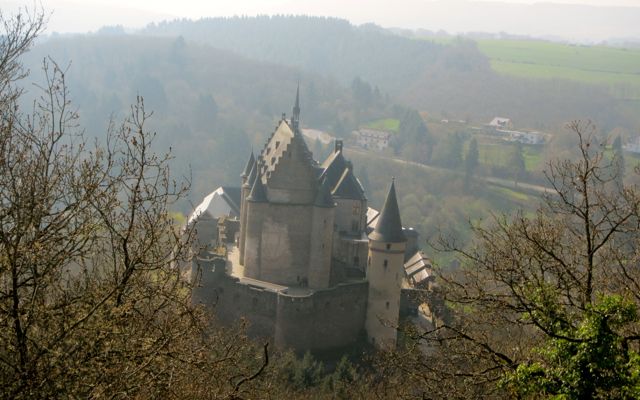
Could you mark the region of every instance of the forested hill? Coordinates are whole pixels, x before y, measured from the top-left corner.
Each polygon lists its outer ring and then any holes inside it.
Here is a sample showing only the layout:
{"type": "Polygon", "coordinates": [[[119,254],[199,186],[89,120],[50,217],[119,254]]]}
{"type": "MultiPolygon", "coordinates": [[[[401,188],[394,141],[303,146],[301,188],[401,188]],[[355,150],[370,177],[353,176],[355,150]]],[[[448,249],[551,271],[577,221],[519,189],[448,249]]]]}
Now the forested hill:
{"type": "Polygon", "coordinates": [[[453,40],[444,45],[429,41],[398,36],[389,31],[374,25],[353,26],[348,21],[332,18],[297,16],[261,16],[256,17],[212,18],[196,20],[177,20],[153,24],[142,30],[145,34],[161,36],[183,37],[188,41],[204,43],[255,59],[299,68],[335,78],[344,85],[349,85],[358,76],[408,106],[445,118],[465,119],[483,123],[498,115],[511,117],[519,126],[557,132],[568,120],[590,118],[606,132],[619,126],[633,130],[640,122],[638,103],[629,104],[611,97],[607,87],[564,80],[518,78],[499,74],[493,70],[488,58],[479,50],[475,42],[464,39],[453,40]]]}
{"type": "Polygon", "coordinates": [[[258,16],[260,17],[210,18],[196,20],[176,20],[150,25],[141,33],[155,35],[182,36],[186,39],[209,44],[215,47],[230,50],[255,59],[293,66],[335,77],[344,83],[349,83],[356,77],[375,83],[388,92],[398,93],[421,76],[426,67],[435,62],[442,50],[443,46],[430,42],[403,38],[374,25],[353,26],[343,19],[300,16],[258,16]]]}
{"type": "MultiPolygon", "coordinates": [[[[144,96],[146,109],[155,111],[148,127],[156,131],[158,149],[164,151],[170,148],[175,158],[174,171],[188,173],[188,166],[192,169],[194,186],[192,201],[197,201],[215,185],[236,184],[251,147],[258,148],[271,132],[282,112],[290,114],[295,96],[296,84],[300,81],[302,116],[302,125],[326,130],[343,135],[359,123],[385,114],[387,103],[381,94],[367,99],[366,104],[358,101],[363,97],[328,78],[289,67],[256,61],[205,45],[197,45],[179,38],[162,38],[133,35],[92,35],[51,39],[35,47],[24,58],[25,66],[32,70],[28,81],[43,82],[42,60],[49,56],[63,68],[67,68],[66,78],[73,107],[78,107],[81,126],[86,128],[88,134],[100,137],[106,131],[110,114],[118,121],[127,115],[138,94],[144,96]]],[[[28,83],[29,96],[34,97],[39,91],[28,83]]]]}

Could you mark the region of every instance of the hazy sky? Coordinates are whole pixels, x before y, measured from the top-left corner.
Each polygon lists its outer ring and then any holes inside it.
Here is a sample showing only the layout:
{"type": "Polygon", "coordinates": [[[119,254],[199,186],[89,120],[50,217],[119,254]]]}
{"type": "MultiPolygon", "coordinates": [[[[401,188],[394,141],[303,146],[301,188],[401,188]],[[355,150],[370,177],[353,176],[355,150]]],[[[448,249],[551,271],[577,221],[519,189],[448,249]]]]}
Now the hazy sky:
{"type": "MultiPolygon", "coordinates": [[[[640,25],[634,17],[640,17],[640,0],[550,0],[544,1],[524,0],[283,0],[63,0],[42,0],[43,8],[53,12],[48,25],[50,32],[80,32],[95,31],[101,26],[118,24],[135,28],[141,27],[151,22],[180,17],[197,19],[202,17],[267,14],[301,14],[342,17],[356,24],[371,22],[387,27],[422,28],[435,31],[442,29],[452,33],[475,31],[505,32],[541,36],[558,36],[576,40],[603,40],[610,37],[640,37],[640,25]],[[588,8],[555,7],[553,12],[548,10],[550,2],[571,5],[579,4],[593,6],[588,8]],[[635,7],[630,14],[614,7],[635,7]],[[585,23],[564,24],[563,21],[581,19],[585,23]],[[606,5],[608,12],[602,12],[606,5]]],[[[21,4],[32,4],[32,1],[0,0],[0,9],[11,12],[21,4]]]]}

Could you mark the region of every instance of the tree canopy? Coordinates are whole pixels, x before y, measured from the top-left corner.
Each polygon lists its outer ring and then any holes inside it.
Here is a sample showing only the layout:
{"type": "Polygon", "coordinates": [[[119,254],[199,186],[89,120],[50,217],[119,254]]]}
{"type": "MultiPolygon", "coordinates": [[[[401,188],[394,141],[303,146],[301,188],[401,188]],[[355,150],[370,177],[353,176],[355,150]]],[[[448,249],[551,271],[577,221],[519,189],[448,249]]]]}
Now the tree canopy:
{"type": "Polygon", "coordinates": [[[442,238],[437,246],[444,250],[456,252],[464,262],[458,270],[441,270],[439,296],[447,310],[432,310],[440,316],[432,330],[414,333],[415,344],[427,347],[426,355],[411,348],[390,360],[414,372],[418,387],[435,396],[454,393],[462,397],[473,397],[582,398],[637,398],[640,387],[639,361],[640,323],[637,310],[640,303],[640,271],[637,267],[640,238],[640,194],[635,187],[620,187],[611,173],[611,160],[605,156],[605,148],[598,143],[594,125],[574,121],[569,127],[579,140],[580,157],[576,160],[559,160],[550,165],[547,174],[552,189],[534,214],[527,214],[521,211],[511,215],[496,215],[490,222],[480,221],[473,224],[473,245],[462,248],[452,239],[442,238]]]}

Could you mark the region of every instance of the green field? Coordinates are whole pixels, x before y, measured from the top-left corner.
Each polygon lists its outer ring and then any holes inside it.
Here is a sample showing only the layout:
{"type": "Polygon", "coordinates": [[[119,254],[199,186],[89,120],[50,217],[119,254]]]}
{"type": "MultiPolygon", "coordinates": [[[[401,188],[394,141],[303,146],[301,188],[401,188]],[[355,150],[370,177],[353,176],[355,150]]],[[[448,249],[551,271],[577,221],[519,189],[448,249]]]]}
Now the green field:
{"type": "Polygon", "coordinates": [[[636,99],[640,98],[640,50],[634,50],[601,46],[593,46],[571,45],[542,41],[528,40],[478,40],[478,47],[490,59],[492,67],[496,72],[531,78],[562,79],[569,79],[587,83],[603,84],[608,86],[615,97],[636,99]]]}
{"type": "MultiPolygon", "coordinates": [[[[506,142],[479,142],[478,145],[480,163],[486,165],[502,166],[504,167],[508,166],[509,158],[514,144],[506,142]]],[[[523,154],[525,162],[526,171],[534,171],[543,168],[542,161],[543,146],[539,146],[523,145],[523,154]]]]}
{"type": "Polygon", "coordinates": [[[363,127],[373,129],[383,130],[391,132],[398,132],[400,122],[398,119],[388,118],[386,119],[381,119],[370,122],[363,127]]]}

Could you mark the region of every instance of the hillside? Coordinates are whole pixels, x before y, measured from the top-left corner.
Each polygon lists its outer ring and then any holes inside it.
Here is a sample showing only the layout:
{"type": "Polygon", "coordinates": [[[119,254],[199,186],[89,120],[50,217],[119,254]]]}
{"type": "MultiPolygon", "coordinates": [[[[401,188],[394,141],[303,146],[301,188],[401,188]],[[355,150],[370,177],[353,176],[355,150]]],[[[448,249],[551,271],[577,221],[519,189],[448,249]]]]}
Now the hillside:
{"type": "MultiPolygon", "coordinates": [[[[380,96],[362,105],[352,91],[327,78],[289,67],[251,60],[226,51],[173,38],[160,38],[127,35],[123,36],[82,36],[49,40],[35,47],[25,58],[25,64],[32,72],[30,79],[39,82],[43,79],[41,71],[43,58],[50,56],[63,68],[68,68],[66,77],[73,106],[78,108],[81,124],[90,136],[102,137],[112,116],[117,122],[129,113],[129,106],[139,94],[144,97],[147,109],[155,111],[149,126],[157,132],[156,144],[161,151],[171,150],[175,157],[174,170],[180,174],[191,175],[193,183],[192,202],[198,201],[213,185],[235,184],[251,147],[260,147],[283,112],[290,114],[298,79],[300,83],[303,125],[328,130],[342,136],[359,124],[359,117],[365,120],[381,115],[387,104],[380,96]]],[[[39,93],[31,84],[26,85],[31,97],[39,93]]],[[[189,210],[191,206],[186,204],[183,211],[189,210]]]]}
{"type": "Polygon", "coordinates": [[[348,85],[356,76],[378,85],[386,91],[396,93],[413,82],[427,66],[433,64],[439,56],[443,46],[434,43],[408,40],[374,25],[354,26],[342,19],[298,16],[259,16],[257,17],[209,18],[197,20],[174,20],[148,26],[141,33],[158,36],[182,36],[187,40],[211,45],[217,48],[226,49],[251,58],[295,67],[333,77],[348,85]]]}
{"type": "Polygon", "coordinates": [[[178,20],[152,25],[142,31],[146,34],[160,36],[182,36],[186,39],[230,50],[251,58],[313,71],[347,84],[358,76],[408,106],[444,117],[450,116],[484,122],[497,115],[507,115],[520,125],[532,128],[558,131],[568,120],[589,117],[607,132],[619,126],[632,131],[640,122],[637,104],[617,100],[607,88],[596,84],[598,80],[574,81],[562,76],[541,80],[503,74],[493,68],[496,60],[491,60],[475,42],[468,40],[452,40],[445,44],[403,37],[373,25],[353,26],[346,21],[333,18],[282,16],[269,17],[264,16],[253,18],[213,18],[194,21],[178,20]]]}

